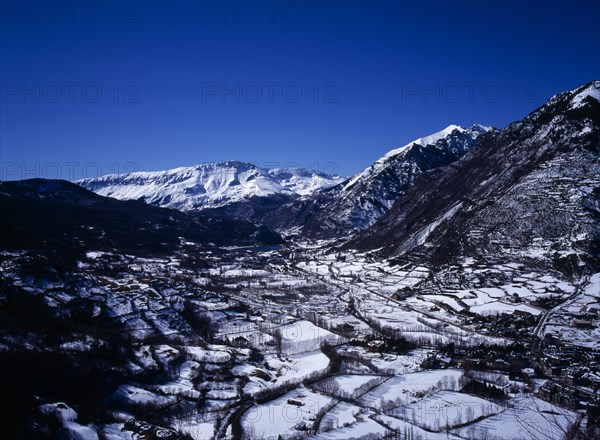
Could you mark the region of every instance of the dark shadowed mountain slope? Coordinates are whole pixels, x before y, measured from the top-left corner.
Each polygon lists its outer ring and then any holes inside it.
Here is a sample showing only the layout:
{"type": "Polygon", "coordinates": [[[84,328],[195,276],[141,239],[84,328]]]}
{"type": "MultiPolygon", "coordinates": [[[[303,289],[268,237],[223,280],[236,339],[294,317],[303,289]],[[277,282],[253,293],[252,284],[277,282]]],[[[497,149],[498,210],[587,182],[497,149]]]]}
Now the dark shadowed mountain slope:
{"type": "Polygon", "coordinates": [[[182,239],[203,243],[228,244],[259,244],[279,242],[279,237],[264,228],[260,228],[246,221],[192,217],[176,210],[154,207],[138,201],[122,201],[98,195],[70,182],[57,180],[32,179],[22,181],[0,182],[0,248],[8,250],[31,249],[67,251],[75,252],[86,249],[103,250],[137,254],[154,253],[167,251],[180,244],[182,239]]]}
{"type": "Polygon", "coordinates": [[[296,201],[266,215],[262,220],[271,227],[277,230],[293,231],[303,236],[318,238],[344,237],[349,233],[366,228],[371,225],[392,206],[395,201],[409,188],[417,177],[428,171],[456,161],[474,146],[478,136],[490,130],[490,128],[477,125],[467,129],[454,124],[437,133],[416,140],[403,147],[392,150],[360,173],[348,180],[334,187],[322,190],[312,195],[296,201]]]}
{"type": "Polygon", "coordinates": [[[435,264],[450,264],[459,259],[469,257],[495,257],[504,259],[531,260],[552,264],[565,272],[579,271],[584,265],[599,266],[600,232],[600,81],[595,81],[577,89],[557,95],[522,120],[480,138],[480,145],[456,163],[425,175],[371,228],[354,238],[347,246],[365,251],[374,249],[387,256],[424,254],[435,264]]]}

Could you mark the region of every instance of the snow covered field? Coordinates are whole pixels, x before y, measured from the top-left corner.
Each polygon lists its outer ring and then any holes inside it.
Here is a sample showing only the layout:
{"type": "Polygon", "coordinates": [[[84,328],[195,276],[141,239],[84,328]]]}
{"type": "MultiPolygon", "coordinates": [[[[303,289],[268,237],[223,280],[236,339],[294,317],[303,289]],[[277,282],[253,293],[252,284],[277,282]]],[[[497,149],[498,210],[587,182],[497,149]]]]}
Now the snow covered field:
{"type": "MultiPolygon", "coordinates": [[[[431,439],[515,438],[536,439],[557,438],[580,413],[553,406],[533,396],[523,378],[509,379],[509,364],[502,358],[520,348],[512,346],[520,338],[497,333],[522,319],[524,335],[533,335],[541,318],[539,336],[560,331],[574,343],[590,347],[598,343],[597,329],[569,325],[598,305],[599,273],[580,288],[551,274],[538,273],[516,264],[480,266],[467,262],[436,275],[446,281],[438,282],[425,267],[367,261],[363,256],[347,255],[343,262],[330,255],[314,256],[309,252],[291,263],[278,261],[276,250],[255,254],[242,252],[229,261],[206,254],[207,267],[201,270],[189,268],[183,255],[172,259],[142,259],[120,256],[109,275],[104,269],[96,284],[74,290],[53,283],[43,301],[51,308],[68,307],[88,297],[93,302],[89,313],[103,316],[131,332],[133,340],[126,367],[133,380],[119,385],[109,398],[118,404],[120,419],[106,427],[106,438],[131,440],[131,434],[120,430],[128,418],[148,408],[158,411],[172,411],[171,425],[199,440],[231,436],[234,430],[245,439],[311,438],[332,439],[401,437],[431,439]],[[468,382],[475,381],[504,395],[499,401],[463,390],[468,382]],[[470,352],[482,359],[480,366],[471,368],[467,378],[460,360],[470,352]],[[544,301],[571,298],[549,313],[544,301]],[[409,345],[397,352],[391,347],[396,340],[409,345]],[[485,358],[485,350],[500,350],[485,358]],[[480,279],[498,280],[481,285],[480,279]],[[459,356],[447,351],[451,345],[459,356]]],[[[95,338],[63,337],[58,348],[66,353],[86,353],[99,348],[95,338]]],[[[78,267],[87,277],[94,277],[94,266],[103,264],[114,256],[92,252],[78,267]]],[[[69,425],[84,430],[89,426],[74,418],[69,425]]],[[[31,284],[29,292],[41,292],[45,289],[31,284]]]]}
{"type": "Polygon", "coordinates": [[[593,275],[582,289],[582,293],[574,298],[566,302],[553,311],[549,318],[546,321],[542,330],[544,334],[553,334],[570,343],[591,348],[600,348],[600,273],[593,275]]]}

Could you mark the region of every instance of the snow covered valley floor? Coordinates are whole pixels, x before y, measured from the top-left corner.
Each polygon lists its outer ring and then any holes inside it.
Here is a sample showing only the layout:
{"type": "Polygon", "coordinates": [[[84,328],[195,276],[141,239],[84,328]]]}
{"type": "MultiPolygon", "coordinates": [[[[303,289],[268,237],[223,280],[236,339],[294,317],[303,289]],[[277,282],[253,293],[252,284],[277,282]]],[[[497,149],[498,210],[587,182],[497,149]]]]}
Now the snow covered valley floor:
{"type": "Polygon", "coordinates": [[[598,432],[598,392],[600,385],[600,273],[574,284],[563,277],[514,262],[477,262],[467,260],[436,270],[406,261],[376,261],[354,253],[325,254],[318,247],[300,246],[271,250],[200,248],[188,243],[171,258],[147,258],[91,251],[75,267],[57,273],[50,262],[32,252],[1,253],[0,344],[3,394],[12,400],[3,406],[3,428],[32,433],[30,438],[109,439],[297,439],[304,438],[333,439],[538,439],[593,438],[598,432]]]}

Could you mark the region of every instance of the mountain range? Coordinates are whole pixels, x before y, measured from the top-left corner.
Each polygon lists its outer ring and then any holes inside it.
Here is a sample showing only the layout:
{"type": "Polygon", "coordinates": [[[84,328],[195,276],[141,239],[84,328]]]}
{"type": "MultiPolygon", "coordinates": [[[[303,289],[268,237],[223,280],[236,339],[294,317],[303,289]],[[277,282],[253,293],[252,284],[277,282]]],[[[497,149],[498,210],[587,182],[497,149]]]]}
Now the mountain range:
{"type": "Polygon", "coordinates": [[[319,190],[333,186],[344,180],[338,176],[331,176],[321,172],[301,168],[271,169],[262,168],[253,164],[235,161],[210,163],[155,172],[136,172],[119,175],[110,175],[89,179],[84,179],[76,182],[81,186],[102,195],[124,200],[137,199],[153,205],[187,211],[198,211],[218,208],[253,199],[272,197],[287,201],[300,197],[309,195],[319,190]]]}
{"type": "Polygon", "coordinates": [[[244,218],[258,223],[262,223],[277,231],[289,234],[294,232],[306,237],[333,237],[366,228],[389,209],[420,174],[456,161],[473,147],[478,136],[491,130],[488,126],[476,125],[467,129],[454,124],[441,131],[417,140],[389,152],[357,175],[347,179],[312,170],[295,168],[285,169],[266,169],[247,163],[233,161],[206,164],[157,172],[138,172],[81,180],[76,183],[101,195],[124,200],[138,200],[158,206],[189,212],[201,212],[207,215],[244,218]]]}
{"type": "Polygon", "coordinates": [[[101,195],[124,199],[135,199],[159,206],[214,217],[240,218],[263,225],[288,237],[346,239],[354,233],[360,232],[345,245],[364,251],[379,250],[388,257],[423,251],[435,261],[448,262],[451,256],[506,255],[551,260],[558,266],[567,265],[572,272],[585,261],[594,259],[598,250],[598,197],[600,190],[598,150],[600,82],[595,81],[576,89],[559,94],[524,118],[500,130],[477,124],[468,128],[454,125],[390,151],[361,172],[347,179],[305,169],[266,169],[242,162],[224,162],[158,172],[105,176],[76,183],[101,195]]]}
{"type": "Polygon", "coordinates": [[[482,134],[493,129],[477,124],[469,128],[452,125],[437,133],[415,140],[404,146],[392,150],[361,172],[334,187],[316,192],[310,197],[306,197],[284,206],[268,214],[262,219],[269,227],[283,232],[293,230],[305,237],[316,238],[333,238],[349,234],[369,227],[382,215],[388,211],[394,203],[414,182],[419,176],[434,169],[448,165],[460,158],[476,145],[476,139],[482,134]]]}

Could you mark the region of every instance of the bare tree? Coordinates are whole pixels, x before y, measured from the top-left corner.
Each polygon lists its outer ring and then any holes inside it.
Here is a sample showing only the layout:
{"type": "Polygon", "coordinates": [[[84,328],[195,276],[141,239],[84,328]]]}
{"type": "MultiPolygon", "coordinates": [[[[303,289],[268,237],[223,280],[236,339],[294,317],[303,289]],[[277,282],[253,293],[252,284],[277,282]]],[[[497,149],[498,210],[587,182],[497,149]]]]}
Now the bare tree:
{"type": "Polygon", "coordinates": [[[282,347],[283,339],[281,331],[278,327],[274,332],[273,335],[273,340],[276,348],[277,356],[281,358],[282,352],[282,347]]]}

